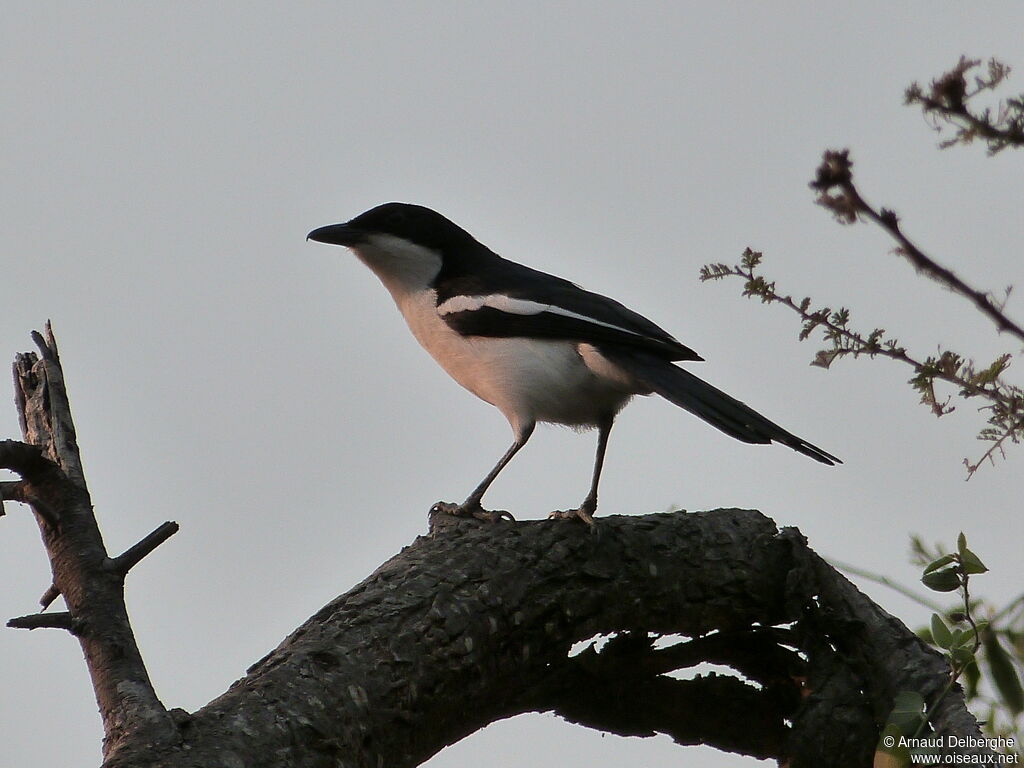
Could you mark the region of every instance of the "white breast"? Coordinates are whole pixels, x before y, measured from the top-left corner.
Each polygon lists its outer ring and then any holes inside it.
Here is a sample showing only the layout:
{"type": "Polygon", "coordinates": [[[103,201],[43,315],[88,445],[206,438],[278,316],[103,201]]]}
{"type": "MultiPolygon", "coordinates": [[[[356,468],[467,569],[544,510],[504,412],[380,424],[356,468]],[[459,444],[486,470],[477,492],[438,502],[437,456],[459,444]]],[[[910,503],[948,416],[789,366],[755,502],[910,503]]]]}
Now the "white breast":
{"type": "MultiPolygon", "coordinates": [[[[577,427],[592,427],[601,419],[618,411],[638,389],[626,374],[601,356],[592,346],[568,341],[463,336],[449,327],[438,310],[436,293],[430,286],[442,266],[438,253],[397,238],[375,236],[376,241],[353,248],[361,260],[376,273],[392,296],[414,336],[444,370],[462,386],[501,410],[517,433],[521,428],[536,421],[557,423],[577,427]]],[[[454,310],[450,300],[444,308],[448,312],[454,310]]]]}
{"type": "Polygon", "coordinates": [[[574,342],[516,338],[464,337],[450,328],[437,311],[436,295],[431,289],[396,300],[412,332],[419,342],[458,383],[502,411],[514,429],[535,421],[558,423],[578,427],[594,426],[605,414],[618,412],[636,390],[622,377],[608,376],[609,370],[596,370],[588,364],[588,358],[598,363],[596,351],[582,355],[574,342]]]}

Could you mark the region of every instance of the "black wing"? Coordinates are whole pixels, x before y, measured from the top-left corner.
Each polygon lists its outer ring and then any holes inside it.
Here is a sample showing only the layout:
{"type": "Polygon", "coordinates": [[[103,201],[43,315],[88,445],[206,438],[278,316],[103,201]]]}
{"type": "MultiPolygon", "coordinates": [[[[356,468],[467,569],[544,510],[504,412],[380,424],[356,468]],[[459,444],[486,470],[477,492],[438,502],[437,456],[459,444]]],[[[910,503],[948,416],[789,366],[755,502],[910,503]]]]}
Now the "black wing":
{"type": "Polygon", "coordinates": [[[609,298],[583,289],[567,280],[503,259],[482,246],[480,250],[463,258],[448,259],[434,283],[439,308],[448,325],[463,335],[557,339],[598,344],[613,344],[649,351],[667,360],[698,361],[703,359],[650,320],[609,298]],[[463,301],[458,297],[471,297],[463,301]]]}

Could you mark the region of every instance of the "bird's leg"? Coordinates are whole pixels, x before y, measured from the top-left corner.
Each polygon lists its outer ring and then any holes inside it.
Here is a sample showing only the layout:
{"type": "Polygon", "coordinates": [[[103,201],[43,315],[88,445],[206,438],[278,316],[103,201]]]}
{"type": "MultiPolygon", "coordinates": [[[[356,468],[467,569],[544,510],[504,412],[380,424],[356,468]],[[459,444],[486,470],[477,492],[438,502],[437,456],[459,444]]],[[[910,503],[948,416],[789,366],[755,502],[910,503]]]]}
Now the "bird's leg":
{"type": "Polygon", "coordinates": [[[471,516],[478,519],[490,522],[497,522],[501,520],[514,521],[514,517],[507,511],[497,511],[487,510],[482,507],[482,497],[488,488],[500,472],[514,456],[526,443],[532,434],[535,424],[531,423],[525,427],[516,430],[516,436],[514,442],[488,474],[472,492],[463,503],[437,502],[432,508],[431,512],[441,512],[458,516],[471,516]]]}
{"type": "Polygon", "coordinates": [[[594,468],[590,490],[587,496],[578,508],[571,510],[561,510],[550,512],[549,519],[555,519],[578,518],[588,525],[594,526],[593,515],[597,507],[598,487],[604,461],[609,435],[614,420],[614,416],[603,419],[598,425],[599,434],[594,468]]]}

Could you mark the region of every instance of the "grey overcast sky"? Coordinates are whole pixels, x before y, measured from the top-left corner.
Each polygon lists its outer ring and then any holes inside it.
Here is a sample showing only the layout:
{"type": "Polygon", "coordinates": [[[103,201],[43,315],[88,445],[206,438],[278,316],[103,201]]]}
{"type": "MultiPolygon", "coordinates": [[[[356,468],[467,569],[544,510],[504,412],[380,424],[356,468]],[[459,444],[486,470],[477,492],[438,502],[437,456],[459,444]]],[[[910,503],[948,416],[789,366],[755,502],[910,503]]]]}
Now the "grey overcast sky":
{"type": "MultiPolygon", "coordinates": [[[[641,398],[624,412],[612,437],[602,488],[602,514],[739,506],[759,508],[782,525],[797,525],[820,553],[914,583],[907,534],[951,542],[961,528],[994,572],[977,580],[977,593],[1005,601],[1020,590],[1022,450],[967,482],[961,460],[984,452],[974,438],[983,418],[970,403],[936,421],[905,384],[909,372],[885,361],[845,362],[828,372],[807,366],[814,350],[787,312],[740,298],[740,283],[700,284],[696,272],[705,261],[736,262],[746,245],[762,250],[780,290],[851,308],[861,327],[884,326],[923,356],[945,343],[986,361],[1013,346],[960,299],[917,277],[868,226],[840,227],[814,201],[807,184],[824,148],[851,147],[862,192],[902,214],[905,229],[939,260],[982,288],[1024,287],[1020,250],[1022,156],[1009,151],[993,160],[979,147],[941,151],[922,115],[901,105],[904,86],[939,75],[965,53],[1024,67],[1024,4],[1013,2],[429,3],[57,3],[6,3],[0,25],[3,248],[0,358],[31,348],[29,332],[51,318],[58,337],[96,510],[110,550],[118,552],[167,519],[183,529],[129,577],[127,595],[138,638],[164,703],[193,710],[217,695],[310,614],[423,532],[430,503],[462,498],[510,441],[503,417],[452,383],[415,344],[377,279],[344,250],[304,242],[306,232],[388,200],[419,202],[447,214],[501,254],[608,293],[653,319],[706,357],[696,372],[847,462],[830,470],[786,449],[739,444],[659,399],[641,398]]],[[[0,765],[97,765],[101,727],[77,642],[60,632],[0,630],[0,765]]],[[[537,766],[741,766],[755,762],[702,749],[681,751],[664,738],[628,740],[576,728],[545,714],[495,724],[433,758],[431,768],[537,766]]],[[[488,501],[528,519],[579,501],[588,481],[595,436],[541,429],[494,486],[488,501]]],[[[0,618],[29,613],[48,584],[48,569],[30,513],[10,504],[0,526],[0,618]]],[[[864,583],[869,594],[913,626],[926,612],[883,588],[864,583]]],[[[19,435],[10,388],[0,436],[19,435]]],[[[1024,70],[1010,82],[1024,91],[1024,70]]]]}

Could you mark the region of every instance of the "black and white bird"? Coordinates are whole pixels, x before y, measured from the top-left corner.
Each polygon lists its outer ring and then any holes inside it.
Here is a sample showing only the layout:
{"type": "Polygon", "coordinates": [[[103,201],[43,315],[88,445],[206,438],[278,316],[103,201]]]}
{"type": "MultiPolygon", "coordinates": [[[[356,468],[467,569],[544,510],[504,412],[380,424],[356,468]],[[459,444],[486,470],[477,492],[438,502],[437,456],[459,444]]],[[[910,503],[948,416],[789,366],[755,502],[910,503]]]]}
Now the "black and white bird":
{"type": "Polygon", "coordinates": [[[704,360],[651,321],[611,299],[583,289],[569,281],[502,258],[441,214],[423,206],[393,202],[378,206],[346,222],[310,231],[307,239],[347,247],[374,272],[391,295],[416,339],[455,381],[502,412],[514,432],[514,442],[462,504],[438,503],[435,509],[494,521],[509,514],[484,510],[481,498],[499,473],[529,439],[538,421],[598,430],[598,445],[590,489],[579,508],[551,513],[551,517],[577,517],[590,524],[597,506],[598,486],[609,435],[616,416],[634,395],[658,394],[740,441],[762,444],[776,441],[829,466],[841,460],[777,425],[739,401],[673,363],[704,360]]]}

